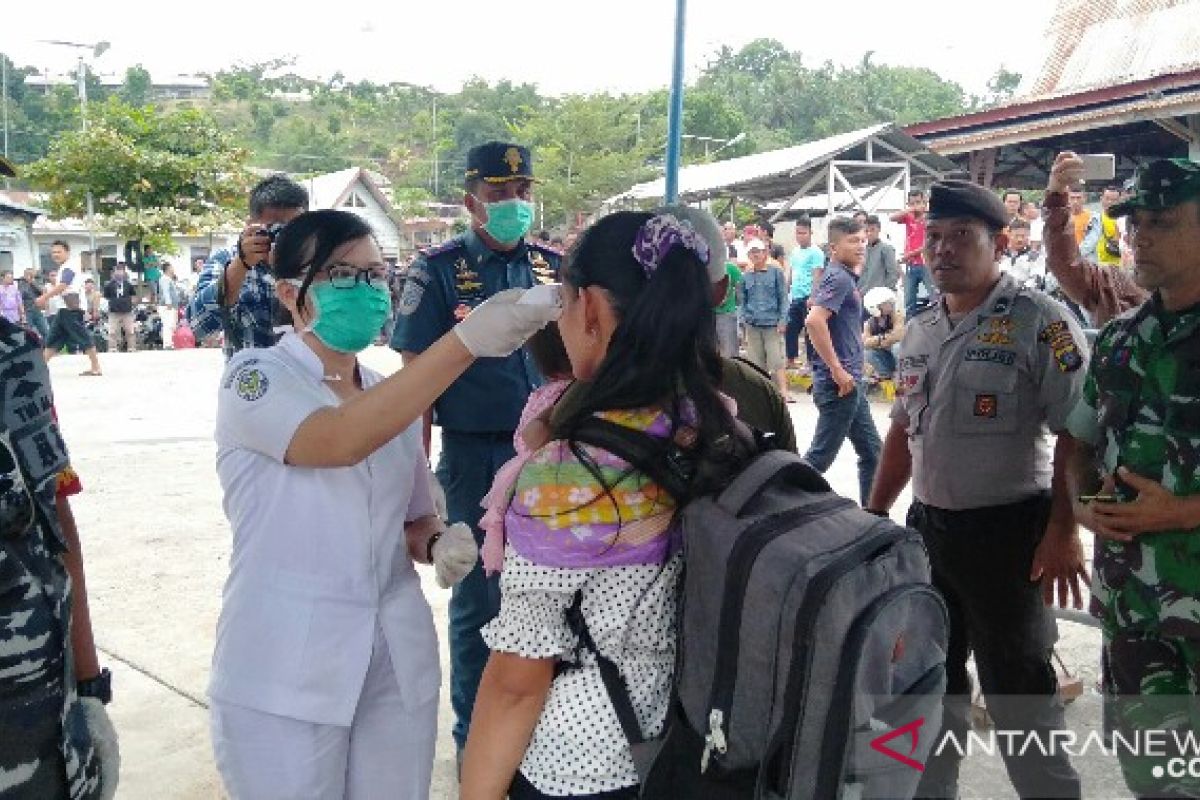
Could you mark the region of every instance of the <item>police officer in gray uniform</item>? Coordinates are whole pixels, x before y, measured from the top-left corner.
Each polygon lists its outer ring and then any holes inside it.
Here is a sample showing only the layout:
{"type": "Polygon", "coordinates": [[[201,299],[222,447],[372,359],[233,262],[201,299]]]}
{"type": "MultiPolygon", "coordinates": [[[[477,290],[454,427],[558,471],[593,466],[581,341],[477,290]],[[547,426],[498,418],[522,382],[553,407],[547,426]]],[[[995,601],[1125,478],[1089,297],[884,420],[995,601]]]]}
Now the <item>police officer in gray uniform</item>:
{"type": "MultiPolygon", "coordinates": [[[[521,145],[492,141],[469,150],[464,186],[464,202],[471,215],[471,230],[421,254],[411,265],[406,276],[391,345],[409,360],[422,352],[489,296],[510,288],[528,288],[556,277],[560,255],[554,250],[524,241],[533,220],[532,191],[533,175],[530,151],[521,145]]],[[[480,505],[499,467],[515,455],[511,441],[526,399],[542,380],[529,354],[523,349],[506,358],[479,358],[435,403],[432,420],[442,428],[442,450],[436,474],[445,491],[448,521],[472,524],[479,544],[483,535],[478,526],[483,510],[480,505]]],[[[456,718],[453,734],[460,752],[465,744],[476,691],[489,653],[479,630],[499,612],[499,577],[486,578],[480,564],[454,588],[450,606],[451,699],[456,718]]],[[[428,453],[431,418],[427,413],[425,444],[428,453]]]]}
{"type": "MultiPolygon", "coordinates": [[[[945,181],[932,187],[924,254],[941,299],[907,323],[897,371],[899,393],[868,508],[885,515],[911,476],[915,498],[906,521],[924,535],[936,585],[948,604],[951,624],[947,665],[948,681],[942,733],[953,733],[961,745],[970,727],[970,681],[965,664],[973,650],[988,708],[999,730],[1039,731],[1049,743],[1048,731],[1064,725],[1050,653],[1057,634],[1050,611],[1055,585],[1065,606],[1068,587],[1081,608],[1079,580],[1084,570],[1082,548],[1062,478],[1072,440],[1060,436],[1051,456],[1051,434],[1061,432],[1082,391],[1086,362],[1085,339],[1067,309],[1044,294],[1021,287],[997,265],[1007,246],[1005,207],[993,193],[967,181],[945,181]]],[[[1003,753],[1009,776],[1021,797],[1080,797],[1079,778],[1065,754],[1015,753],[1003,753]]],[[[960,752],[939,738],[940,753],[927,762],[917,794],[922,797],[957,797],[960,752]]]]}

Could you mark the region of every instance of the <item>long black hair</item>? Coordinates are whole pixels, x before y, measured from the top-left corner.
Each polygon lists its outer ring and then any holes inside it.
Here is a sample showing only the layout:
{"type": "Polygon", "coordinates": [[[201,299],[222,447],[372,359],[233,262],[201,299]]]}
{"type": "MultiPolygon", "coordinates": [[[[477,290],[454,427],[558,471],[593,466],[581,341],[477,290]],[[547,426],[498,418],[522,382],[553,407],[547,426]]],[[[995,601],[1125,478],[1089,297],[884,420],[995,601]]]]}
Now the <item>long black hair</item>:
{"type": "Polygon", "coordinates": [[[597,411],[661,406],[672,419],[672,435],[685,425],[696,430],[696,452],[701,459],[715,454],[714,444],[727,441],[734,428],[732,417],[718,393],[722,368],[717,346],[711,286],[705,264],[695,252],[679,244],[669,250],[649,276],[632,252],[637,232],[653,215],[641,212],[618,212],[601,219],[584,232],[568,254],[562,277],[573,291],[593,286],[605,290],[619,320],[604,357],[582,402],[556,433],[574,444],[570,432],[597,411]],[[693,404],[696,420],[684,419],[685,401],[693,404]]]}
{"type": "MultiPolygon", "coordinates": [[[[374,238],[374,232],[368,223],[355,214],[339,210],[324,209],[301,214],[290,221],[276,234],[273,246],[271,265],[272,274],[276,280],[293,279],[303,276],[303,282],[298,293],[297,306],[304,308],[307,292],[315,274],[324,267],[338,248],[350,242],[367,237],[374,238]]],[[[292,324],[289,312],[281,306],[277,310],[277,317],[281,324],[292,324]]]]}

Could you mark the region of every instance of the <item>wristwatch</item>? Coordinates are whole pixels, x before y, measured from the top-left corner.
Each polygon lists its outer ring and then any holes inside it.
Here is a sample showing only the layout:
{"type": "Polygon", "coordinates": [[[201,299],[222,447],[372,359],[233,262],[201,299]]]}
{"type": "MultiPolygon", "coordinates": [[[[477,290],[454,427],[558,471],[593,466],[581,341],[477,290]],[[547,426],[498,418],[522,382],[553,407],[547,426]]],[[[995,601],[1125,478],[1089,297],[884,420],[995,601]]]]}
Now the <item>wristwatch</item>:
{"type": "Polygon", "coordinates": [[[426,552],[426,561],[429,565],[434,563],[433,549],[436,543],[442,538],[444,531],[437,531],[431,535],[427,541],[426,552]]]}
{"type": "Polygon", "coordinates": [[[105,706],[112,701],[111,671],[104,667],[96,677],[85,680],[77,681],[76,692],[79,697],[99,699],[105,706]]]}

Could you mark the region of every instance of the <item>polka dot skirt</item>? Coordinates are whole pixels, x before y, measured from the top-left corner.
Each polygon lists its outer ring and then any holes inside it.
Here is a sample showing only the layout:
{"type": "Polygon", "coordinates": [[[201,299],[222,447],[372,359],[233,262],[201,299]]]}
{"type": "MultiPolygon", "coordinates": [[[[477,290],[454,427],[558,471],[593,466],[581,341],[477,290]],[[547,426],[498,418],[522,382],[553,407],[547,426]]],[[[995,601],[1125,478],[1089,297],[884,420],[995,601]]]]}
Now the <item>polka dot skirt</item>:
{"type": "MultiPolygon", "coordinates": [[[[564,616],[577,590],[583,589],[583,614],[597,647],[620,667],[644,734],[654,736],[661,732],[668,710],[675,653],[675,591],[682,559],[675,555],[664,568],[657,565],[580,569],[542,567],[524,559],[509,546],[501,575],[502,604],[499,615],[482,631],[489,648],[530,658],[575,659],[576,640],[564,616]]],[[[637,784],[637,775],[630,752],[592,655],[584,651],[580,656],[581,668],[567,671],[555,679],[519,771],[542,793],[569,796],[605,792],[637,784]]]]}

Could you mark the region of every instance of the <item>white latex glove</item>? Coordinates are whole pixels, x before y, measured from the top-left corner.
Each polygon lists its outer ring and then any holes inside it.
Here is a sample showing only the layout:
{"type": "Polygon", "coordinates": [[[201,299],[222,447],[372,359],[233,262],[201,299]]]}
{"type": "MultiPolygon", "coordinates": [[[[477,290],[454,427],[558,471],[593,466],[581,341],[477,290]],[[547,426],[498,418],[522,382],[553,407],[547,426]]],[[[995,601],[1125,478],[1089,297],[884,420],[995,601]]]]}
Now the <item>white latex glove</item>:
{"type": "Polygon", "coordinates": [[[120,758],[118,737],[104,704],[97,698],[80,698],[89,734],[100,766],[100,800],[111,800],[115,796],[119,778],[120,758]]]}
{"type": "Polygon", "coordinates": [[[436,581],[441,588],[450,588],[463,579],[474,567],[478,560],[479,549],[469,524],[459,522],[447,527],[440,538],[434,544],[431,551],[436,571],[436,581]]]}
{"type": "Polygon", "coordinates": [[[473,357],[505,357],[520,348],[529,337],[559,316],[561,308],[552,304],[518,303],[526,289],[510,289],[496,294],[471,311],[467,317],[452,329],[473,357]]]}

